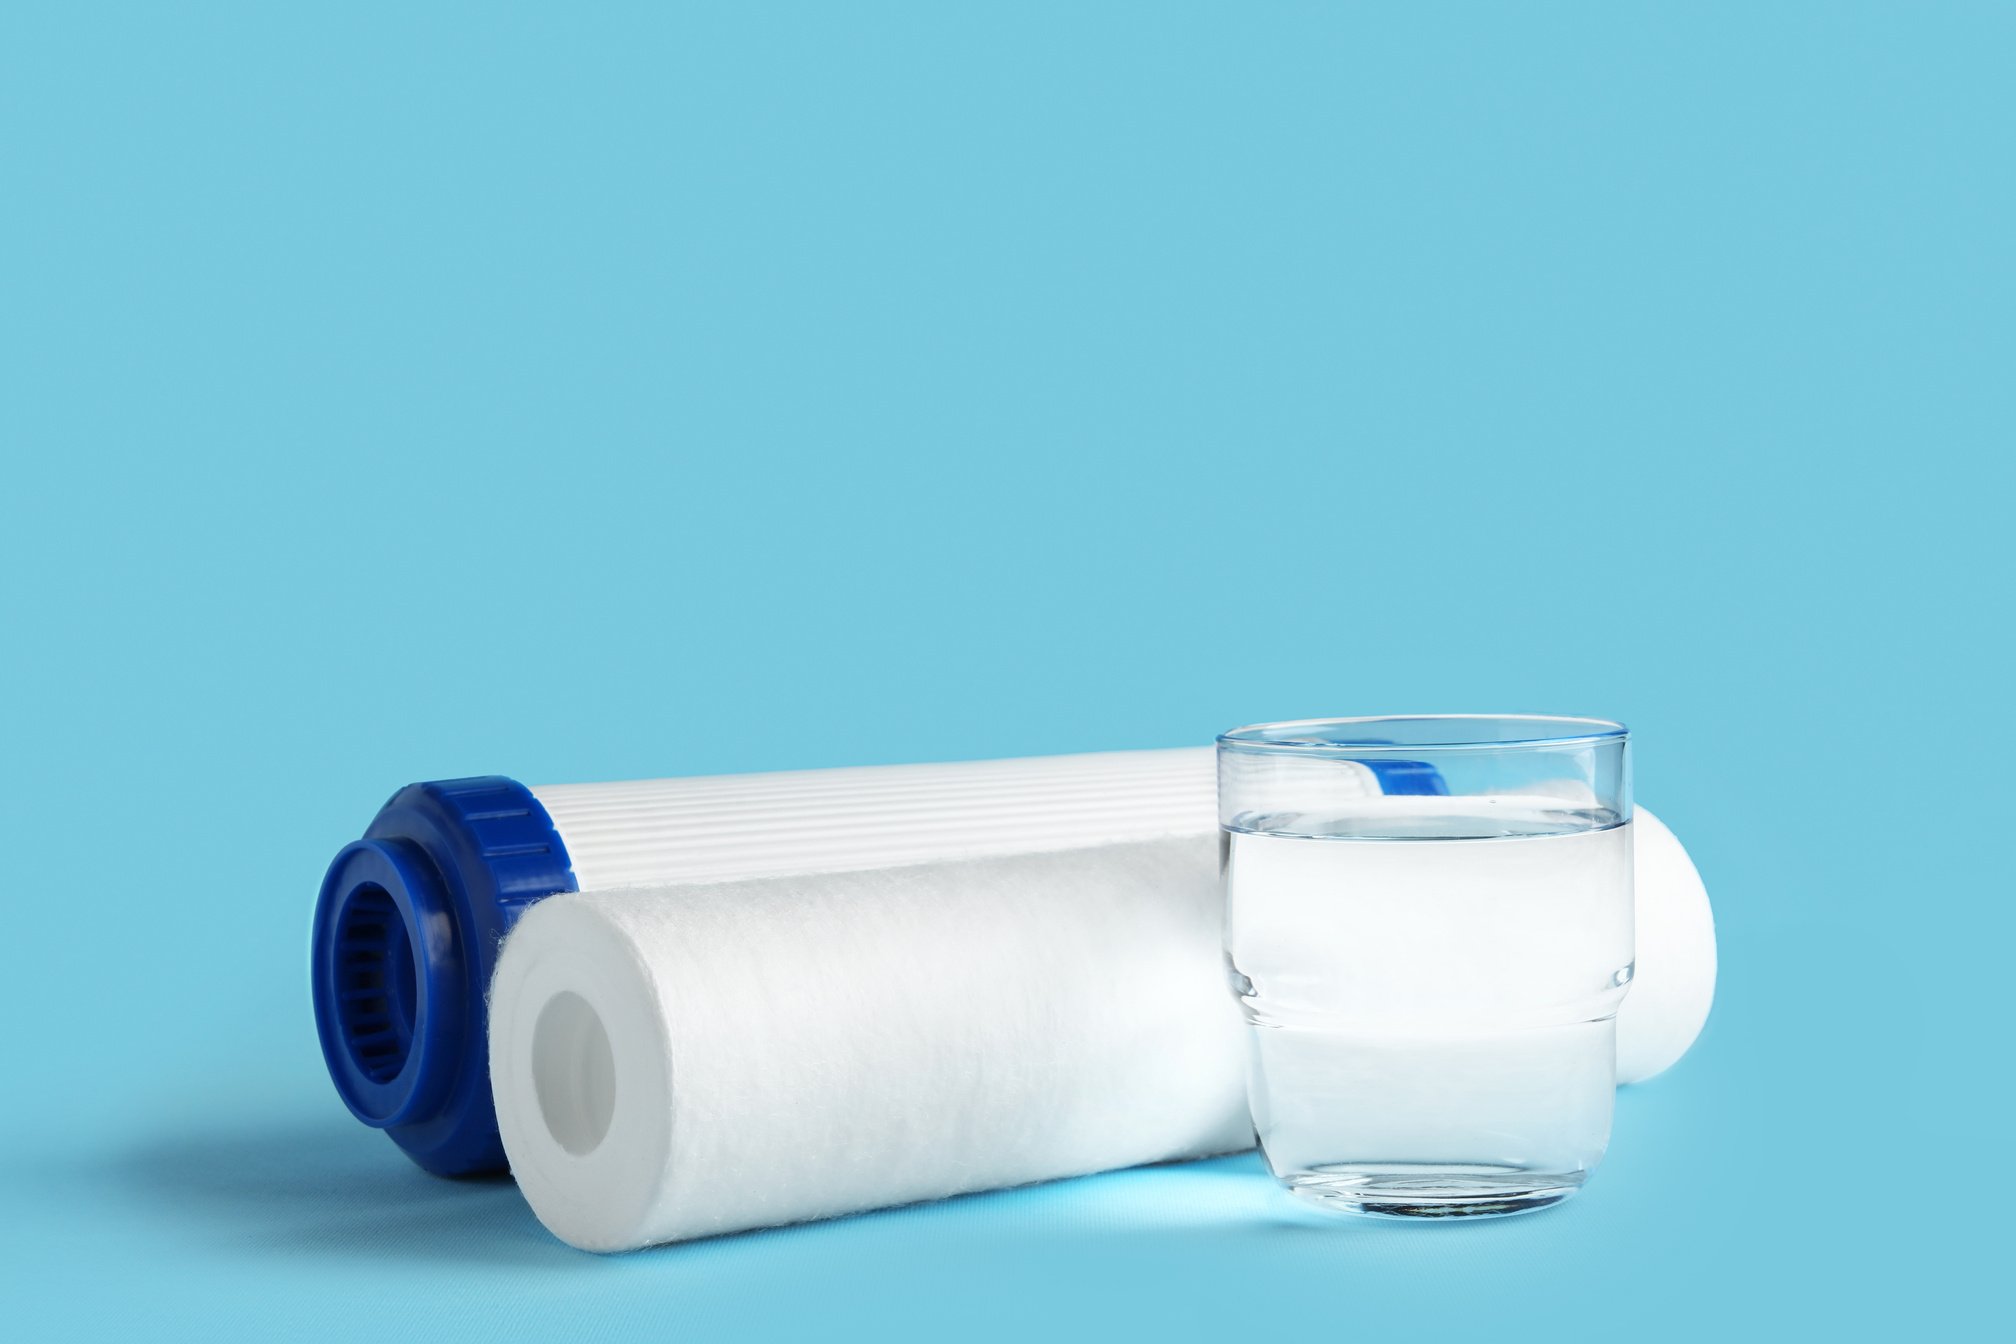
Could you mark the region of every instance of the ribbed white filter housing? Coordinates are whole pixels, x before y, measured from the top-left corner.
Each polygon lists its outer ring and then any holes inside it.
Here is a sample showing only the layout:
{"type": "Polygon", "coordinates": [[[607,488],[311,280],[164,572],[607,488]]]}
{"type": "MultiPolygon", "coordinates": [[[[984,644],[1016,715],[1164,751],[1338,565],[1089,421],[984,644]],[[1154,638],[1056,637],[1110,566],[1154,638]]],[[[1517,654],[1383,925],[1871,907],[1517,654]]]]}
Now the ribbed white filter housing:
{"type": "Polygon", "coordinates": [[[560,832],[581,890],[857,870],[942,860],[1045,851],[1216,831],[1214,753],[1207,747],[951,763],[840,768],[808,771],[602,783],[536,786],[532,790],[560,832]]]}

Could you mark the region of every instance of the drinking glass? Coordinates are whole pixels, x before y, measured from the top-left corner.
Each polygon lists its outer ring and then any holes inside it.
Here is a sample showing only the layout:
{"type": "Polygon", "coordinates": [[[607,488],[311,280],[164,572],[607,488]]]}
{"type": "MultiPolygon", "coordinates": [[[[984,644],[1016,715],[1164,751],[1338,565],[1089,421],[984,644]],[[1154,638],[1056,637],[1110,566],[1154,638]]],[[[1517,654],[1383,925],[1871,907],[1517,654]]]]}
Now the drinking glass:
{"type": "Polygon", "coordinates": [[[1633,957],[1632,831],[1627,729],[1613,722],[1576,718],[1460,715],[1313,720],[1241,727],[1218,739],[1219,797],[1230,980],[1251,1028],[1250,1106],[1269,1168],[1291,1191],[1326,1208],[1401,1218],[1494,1216],[1544,1208],[1575,1193],[1599,1162],[1609,1141],[1615,1085],[1614,1017],[1631,980],[1633,957]]]}

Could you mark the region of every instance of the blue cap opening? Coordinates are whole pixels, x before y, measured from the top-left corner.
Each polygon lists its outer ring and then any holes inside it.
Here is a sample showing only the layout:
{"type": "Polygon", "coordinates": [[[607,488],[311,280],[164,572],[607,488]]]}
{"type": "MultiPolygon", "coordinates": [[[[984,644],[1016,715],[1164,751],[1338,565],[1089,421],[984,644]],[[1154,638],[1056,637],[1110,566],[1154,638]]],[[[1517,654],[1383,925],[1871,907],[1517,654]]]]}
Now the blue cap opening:
{"type": "Polygon", "coordinates": [[[386,1083],[402,1071],[409,1057],[418,1015],[418,982],[411,937],[403,914],[383,887],[365,882],[353,888],[337,918],[336,933],[339,966],[336,993],[336,1020],[353,1065],[373,1082],[386,1083]]]}

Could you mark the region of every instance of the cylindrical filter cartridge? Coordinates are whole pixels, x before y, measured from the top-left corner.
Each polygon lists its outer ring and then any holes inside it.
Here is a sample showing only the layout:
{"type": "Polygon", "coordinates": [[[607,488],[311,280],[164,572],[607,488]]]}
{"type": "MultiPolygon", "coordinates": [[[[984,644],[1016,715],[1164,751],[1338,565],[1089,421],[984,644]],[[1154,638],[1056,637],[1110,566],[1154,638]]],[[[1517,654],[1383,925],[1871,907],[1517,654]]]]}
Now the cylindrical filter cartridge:
{"type": "MultiPolygon", "coordinates": [[[[530,788],[500,777],[415,784],[393,795],[360,840],[340,852],[324,881],[316,913],[312,972],[317,1020],[326,1062],[345,1104],[365,1123],[384,1129],[423,1167],[446,1175],[503,1170],[505,1163],[486,1065],[486,998],[500,943],[528,907],[556,893],[661,884],[797,877],[1116,846],[1143,840],[1216,837],[1213,753],[1197,749],[530,788]]],[[[1619,1025],[1620,1079],[1646,1078],[1677,1059],[1699,1030],[1714,983],[1713,936],[1705,893],[1678,843],[1640,845],[1640,975],[1619,1025]]],[[[1369,792],[1435,791],[1438,780],[1397,761],[1366,777],[1369,792]]],[[[1206,1070],[1192,1080],[1205,1105],[1243,1125],[1242,1096],[1206,1070]]],[[[1195,883],[1216,892],[1215,848],[1193,844],[1195,883]]],[[[1199,936],[1199,950],[1217,964],[1216,926],[1199,936]]],[[[1216,980],[1183,993],[1223,994],[1216,980]]],[[[1098,865],[1087,864],[1083,881],[1099,882],[1098,865]]]]}
{"type": "Polygon", "coordinates": [[[545,1225],[570,1244],[599,1252],[773,1225],[1149,1162],[1235,1151],[1254,1142],[1244,1103],[1244,1038],[1221,971],[1215,839],[1192,837],[843,873],[558,896],[528,913],[506,943],[492,992],[491,1071],[504,1142],[521,1189],[545,1225]]]}

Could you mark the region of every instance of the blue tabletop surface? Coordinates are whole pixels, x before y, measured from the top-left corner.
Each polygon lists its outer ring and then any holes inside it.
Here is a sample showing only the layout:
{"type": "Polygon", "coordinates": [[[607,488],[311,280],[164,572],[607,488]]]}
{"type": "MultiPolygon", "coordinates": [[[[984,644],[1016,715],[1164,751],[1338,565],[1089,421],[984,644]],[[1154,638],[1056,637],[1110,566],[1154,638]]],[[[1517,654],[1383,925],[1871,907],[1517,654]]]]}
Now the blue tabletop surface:
{"type": "Polygon", "coordinates": [[[1992,1324],[2009,1245],[2000,1190],[2007,1018],[2010,543],[2016,11],[1992,5],[73,5],[7,5],[0,27],[0,817],[6,876],[0,1096],[0,1326],[10,1339],[914,1338],[1497,1339],[1928,1337],[1992,1324]],[[1311,1223],[1247,1154],[602,1259],[549,1238],[507,1181],[436,1181],[347,1117],[321,1071],[305,980],[309,904],[323,864],[404,781],[492,771],[540,782],[1177,745],[1262,718],[1412,711],[1540,711],[1621,717],[1636,731],[1637,793],[1689,843],[1717,904],[1724,974],[1713,1021],[1687,1060],[1621,1098],[1611,1157],[1583,1196],[1552,1212],[1475,1226],[1311,1223]]]}

